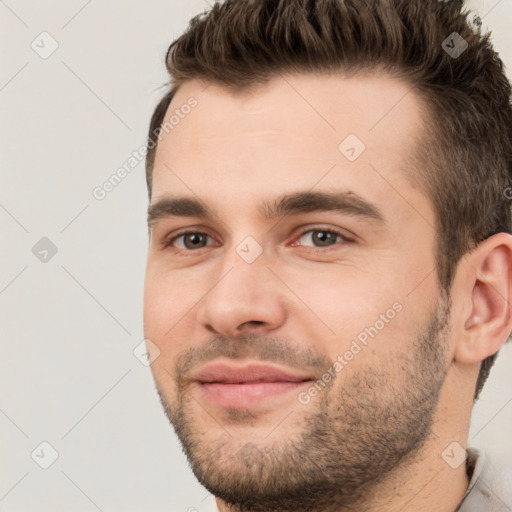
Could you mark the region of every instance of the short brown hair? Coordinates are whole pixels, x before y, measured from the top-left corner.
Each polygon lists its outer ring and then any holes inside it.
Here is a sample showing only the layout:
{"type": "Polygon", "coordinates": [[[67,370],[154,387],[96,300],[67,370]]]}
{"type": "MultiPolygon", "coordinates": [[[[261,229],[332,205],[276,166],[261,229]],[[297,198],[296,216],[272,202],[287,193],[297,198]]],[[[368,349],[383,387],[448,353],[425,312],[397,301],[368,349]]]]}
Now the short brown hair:
{"type": "MultiPolygon", "coordinates": [[[[468,20],[469,11],[464,11],[462,0],[443,1],[437,0],[227,0],[215,4],[211,10],[193,18],[184,34],[172,43],[167,53],[166,64],[171,79],[169,91],[156,107],[150,123],[146,169],[148,191],[151,198],[152,173],[157,141],[156,131],[162,124],[166,112],[178,88],[187,80],[199,79],[237,90],[264,83],[282,73],[328,73],[351,74],[376,70],[384,71],[407,82],[428,107],[424,124],[424,139],[418,142],[413,158],[415,175],[432,201],[436,214],[437,252],[437,276],[442,287],[449,291],[459,259],[480,242],[498,232],[512,232],[510,205],[505,192],[511,181],[512,159],[512,127],[511,88],[502,62],[492,47],[489,34],[482,34],[476,23],[468,20]],[[449,53],[456,43],[460,54],[449,53]]],[[[483,361],[475,390],[477,399],[495,360],[496,353],[483,361]]]]}

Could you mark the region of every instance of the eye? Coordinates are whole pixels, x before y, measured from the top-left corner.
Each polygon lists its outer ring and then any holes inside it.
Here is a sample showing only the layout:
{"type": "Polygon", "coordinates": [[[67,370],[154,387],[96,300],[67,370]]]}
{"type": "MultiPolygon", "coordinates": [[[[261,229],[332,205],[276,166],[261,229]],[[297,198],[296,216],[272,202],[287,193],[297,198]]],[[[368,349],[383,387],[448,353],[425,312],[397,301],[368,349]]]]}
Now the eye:
{"type": "Polygon", "coordinates": [[[351,241],[337,230],[329,229],[317,228],[305,231],[298,237],[296,239],[300,244],[293,242],[292,246],[297,245],[310,246],[319,248],[332,246],[339,242],[346,242],[351,241]]]}
{"type": "Polygon", "coordinates": [[[208,239],[213,240],[209,235],[203,232],[195,231],[188,231],[175,236],[164,242],[164,248],[171,248],[188,251],[200,249],[209,245],[216,245],[214,244],[208,244],[208,239]]]}
{"type": "MultiPolygon", "coordinates": [[[[323,228],[319,227],[314,229],[308,229],[295,238],[290,246],[300,246],[316,248],[327,248],[342,242],[348,243],[352,240],[340,231],[330,228],[323,228]]],[[[163,241],[162,245],[164,249],[170,249],[176,252],[190,252],[201,249],[208,246],[218,246],[219,244],[210,236],[207,233],[199,231],[187,231],[171,237],[163,241]]]]}

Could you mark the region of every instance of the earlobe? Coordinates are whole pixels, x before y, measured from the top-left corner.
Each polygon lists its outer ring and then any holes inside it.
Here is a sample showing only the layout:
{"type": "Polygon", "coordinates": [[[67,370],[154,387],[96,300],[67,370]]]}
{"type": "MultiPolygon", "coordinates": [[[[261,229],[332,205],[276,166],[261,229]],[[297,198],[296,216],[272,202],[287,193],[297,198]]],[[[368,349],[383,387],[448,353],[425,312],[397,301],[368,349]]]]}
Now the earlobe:
{"type": "Polygon", "coordinates": [[[505,233],[497,233],[478,245],[464,260],[466,285],[462,287],[469,295],[470,306],[466,311],[461,335],[457,341],[454,357],[457,362],[468,364],[476,364],[498,351],[507,339],[512,329],[512,309],[511,305],[512,295],[512,236],[505,233]]]}

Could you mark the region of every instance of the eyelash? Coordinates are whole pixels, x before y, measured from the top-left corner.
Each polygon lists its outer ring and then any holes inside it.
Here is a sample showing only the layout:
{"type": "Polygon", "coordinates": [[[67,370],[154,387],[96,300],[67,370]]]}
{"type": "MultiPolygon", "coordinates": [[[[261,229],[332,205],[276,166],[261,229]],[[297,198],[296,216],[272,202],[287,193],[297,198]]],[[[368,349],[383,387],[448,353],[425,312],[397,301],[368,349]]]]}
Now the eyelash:
{"type": "MultiPolygon", "coordinates": [[[[306,234],[312,232],[322,232],[336,235],[342,238],[341,242],[336,243],[332,245],[324,247],[306,246],[308,250],[315,252],[325,252],[336,247],[340,243],[344,243],[344,244],[353,242],[354,240],[346,236],[344,232],[331,227],[326,228],[318,226],[311,228],[311,227],[300,232],[294,236],[293,243],[301,238],[306,234]]],[[[170,250],[175,253],[193,253],[210,246],[206,246],[195,249],[182,249],[173,247],[174,242],[181,237],[191,234],[196,234],[205,235],[208,237],[214,239],[206,232],[198,230],[187,230],[166,239],[162,242],[162,249],[166,250],[170,250]]]]}

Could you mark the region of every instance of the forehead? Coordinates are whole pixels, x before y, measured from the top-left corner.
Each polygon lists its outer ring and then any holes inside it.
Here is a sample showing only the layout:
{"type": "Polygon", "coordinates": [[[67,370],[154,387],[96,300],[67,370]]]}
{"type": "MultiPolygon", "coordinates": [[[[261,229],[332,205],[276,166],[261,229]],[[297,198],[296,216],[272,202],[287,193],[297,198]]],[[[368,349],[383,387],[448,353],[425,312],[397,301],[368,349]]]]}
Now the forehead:
{"type": "Polygon", "coordinates": [[[407,83],[383,74],[367,74],[348,77],[329,75],[283,75],[248,91],[230,91],[223,87],[194,80],[184,83],[177,92],[166,114],[164,122],[174,116],[168,133],[163,132],[157,149],[153,174],[153,202],[166,194],[195,195],[210,202],[213,208],[224,205],[228,196],[233,206],[244,207],[259,203],[262,198],[302,189],[340,189],[352,191],[375,202],[392,201],[391,206],[403,202],[415,204],[423,216],[432,217],[428,200],[408,179],[408,159],[422,133],[423,103],[407,83]]]}

